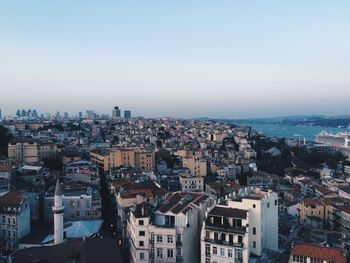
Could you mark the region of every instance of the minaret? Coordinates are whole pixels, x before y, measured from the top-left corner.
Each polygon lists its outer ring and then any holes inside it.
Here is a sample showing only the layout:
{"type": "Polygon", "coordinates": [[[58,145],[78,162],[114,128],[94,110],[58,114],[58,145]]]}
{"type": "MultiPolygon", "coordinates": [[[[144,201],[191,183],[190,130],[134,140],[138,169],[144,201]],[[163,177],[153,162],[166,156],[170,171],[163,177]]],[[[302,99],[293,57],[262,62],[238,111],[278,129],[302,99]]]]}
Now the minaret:
{"type": "Polygon", "coordinates": [[[63,193],[59,179],[57,178],[56,186],[55,190],[54,199],[54,205],[52,208],[54,215],[54,245],[58,244],[63,243],[63,215],[64,211],[63,200],[63,193]]]}

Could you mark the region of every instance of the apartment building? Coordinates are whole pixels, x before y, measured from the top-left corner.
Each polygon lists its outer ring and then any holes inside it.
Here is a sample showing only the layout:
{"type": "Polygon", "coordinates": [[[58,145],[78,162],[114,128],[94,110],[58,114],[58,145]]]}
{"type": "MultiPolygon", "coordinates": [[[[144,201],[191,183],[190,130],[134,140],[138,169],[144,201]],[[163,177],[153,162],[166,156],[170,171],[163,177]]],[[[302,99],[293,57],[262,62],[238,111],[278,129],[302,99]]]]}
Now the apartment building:
{"type": "Polygon", "coordinates": [[[204,191],[204,180],[202,177],[198,176],[183,176],[183,175],[179,177],[179,181],[181,186],[181,191],[185,192],[186,191],[191,191],[200,192],[204,191]]]}
{"type": "Polygon", "coordinates": [[[245,210],[249,210],[249,251],[257,256],[261,256],[262,250],[266,248],[274,251],[278,251],[278,197],[277,193],[272,191],[273,190],[264,191],[259,188],[248,187],[243,189],[236,195],[231,195],[227,201],[228,207],[245,210]]]}
{"type": "Polygon", "coordinates": [[[183,161],[183,167],[187,168],[192,172],[190,173],[196,176],[200,176],[202,177],[207,175],[207,161],[204,159],[196,157],[186,157],[182,159],[183,161]]]}
{"type": "MultiPolygon", "coordinates": [[[[101,199],[99,191],[90,187],[83,186],[75,183],[66,184],[63,191],[64,192],[63,199],[63,204],[65,208],[64,213],[64,220],[76,220],[95,219],[99,219],[101,216],[101,199]]],[[[44,197],[44,213],[46,222],[51,222],[53,218],[52,208],[54,204],[54,187],[51,187],[47,192],[44,197]]]]}
{"type": "Polygon", "coordinates": [[[249,210],[238,209],[220,205],[216,205],[208,214],[202,228],[201,237],[201,262],[206,263],[222,262],[223,263],[249,262],[250,253],[249,244],[249,210]]]}
{"type": "Polygon", "coordinates": [[[16,249],[18,244],[18,240],[27,235],[30,231],[30,208],[29,204],[26,199],[22,196],[20,192],[9,192],[4,195],[0,197],[0,251],[12,251],[16,249]]]}
{"type": "Polygon", "coordinates": [[[142,208],[142,204],[138,205],[135,209],[131,209],[130,216],[128,220],[128,234],[130,242],[130,246],[131,262],[199,262],[199,253],[200,231],[205,215],[205,211],[213,206],[215,203],[214,197],[198,193],[173,193],[164,200],[154,211],[145,212],[145,208],[142,208]]]}
{"type": "Polygon", "coordinates": [[[11,141],[8,145],[8,157],[10,161],[21,161],[31,163],[40,161],[39,160],[39,156],[38,145],[37,141],[31,138],[18,138],[16,139],[11,141]]]}
{"type": "Polygon", "coordinates": [[[104,171],[108,171],[110,168],[117,167],[124,165],[129,166],[136,166],[146,170],[147,171],[154,171],[155,165],[155,154],[153,150],[149,150],[144,148],[130,147],[126,147],[124,148],[113,149],[103,150],[99,150],[91,151],[90,154],[91,161],[100,167],[104,169],[104,171]]]}

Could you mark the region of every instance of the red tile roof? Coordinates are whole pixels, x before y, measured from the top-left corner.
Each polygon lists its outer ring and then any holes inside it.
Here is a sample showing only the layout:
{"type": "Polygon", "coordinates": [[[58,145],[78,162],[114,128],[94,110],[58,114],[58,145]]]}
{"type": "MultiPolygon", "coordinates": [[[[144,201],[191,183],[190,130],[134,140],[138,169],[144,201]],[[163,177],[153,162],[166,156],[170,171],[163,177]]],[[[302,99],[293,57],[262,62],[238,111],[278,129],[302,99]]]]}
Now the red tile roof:
{"type": "Polygon", "coordinates": [[[291,252],[291,255],[299,256],[303,256],[322,260],[331,261],[337,263],[346,263],[346,257],[342,254],[342,250],[341,250],[337,248],[326,247],[322,247],[318,245],[306,244],[297,244],[292,248],[291,252]]]}

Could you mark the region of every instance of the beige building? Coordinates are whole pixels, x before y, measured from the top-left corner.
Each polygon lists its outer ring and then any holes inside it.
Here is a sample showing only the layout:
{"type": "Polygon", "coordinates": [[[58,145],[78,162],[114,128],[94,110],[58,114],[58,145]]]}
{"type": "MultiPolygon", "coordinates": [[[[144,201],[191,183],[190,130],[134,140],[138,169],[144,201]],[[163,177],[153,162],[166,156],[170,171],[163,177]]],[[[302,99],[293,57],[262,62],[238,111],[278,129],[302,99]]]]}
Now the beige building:
{"type": "Polygon", "coordinates": [[[34,162],[38,162],[39,161],[39,157],[38,144],[36,141],[31,138],[19,138],[10,142],[8,146],[8,156],[9,160],[14,161],[34,162]]]}
{"type": "Polygon", "coordinates": [[[203,159],[195,157],[186,157],[188,158],[183,158],[183,167],[187,168],[192,172],[190,173],[196,176],[200,176],[202,177],[207,175],[207,161],[203,159]]]}
{"type": "Polygon", "coordinates": [[[91,161],[100,167],[101,167],[106,171],[114,167],[118,167],[123,165],[130,166],[136,166],[144,169],[148,171],[153,171],[155,166],[155,154],[153,150],[149,150],[142,148],[130,147],[124,148],[112,149],[104,151],[96,151],[90,152],[91,161]]]}

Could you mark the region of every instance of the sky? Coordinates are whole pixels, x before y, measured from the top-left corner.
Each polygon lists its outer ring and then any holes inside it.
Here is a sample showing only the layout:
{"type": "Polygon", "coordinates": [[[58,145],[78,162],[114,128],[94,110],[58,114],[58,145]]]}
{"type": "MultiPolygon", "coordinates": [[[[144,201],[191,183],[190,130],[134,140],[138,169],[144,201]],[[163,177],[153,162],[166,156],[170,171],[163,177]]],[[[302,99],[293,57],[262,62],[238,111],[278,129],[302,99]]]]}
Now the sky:
{"type": "Polygon", "coordinates": [[[36,108],[40,113],[61,111],[75,114],[80,111],[93,110],[100,113],[110,113],[116,104],[123,110],[130,109],[134,114],[149,117],[173,116],[190,118],[196,117],[247,118],[311,114],[341,115],[350,113],[350,1],[328,0],[259,1],[217,0],[127,0],[121,1],[57,0],[0,0],[0,107],[4,115],[14,115],[17,108],[36,108]]]}

